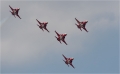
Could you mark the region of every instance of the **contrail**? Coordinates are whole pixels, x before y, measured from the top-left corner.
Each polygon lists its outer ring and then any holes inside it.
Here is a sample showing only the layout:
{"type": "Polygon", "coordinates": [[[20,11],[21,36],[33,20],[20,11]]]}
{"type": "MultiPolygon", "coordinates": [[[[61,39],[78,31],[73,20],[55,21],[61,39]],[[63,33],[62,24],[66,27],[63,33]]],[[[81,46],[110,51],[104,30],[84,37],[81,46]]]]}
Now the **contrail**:
{"type": "Polygon", "coordinates": [[[1,19],[0,24],[0,28],[8,21],[11,16],[11,15],[3,19],[1,19]]]}

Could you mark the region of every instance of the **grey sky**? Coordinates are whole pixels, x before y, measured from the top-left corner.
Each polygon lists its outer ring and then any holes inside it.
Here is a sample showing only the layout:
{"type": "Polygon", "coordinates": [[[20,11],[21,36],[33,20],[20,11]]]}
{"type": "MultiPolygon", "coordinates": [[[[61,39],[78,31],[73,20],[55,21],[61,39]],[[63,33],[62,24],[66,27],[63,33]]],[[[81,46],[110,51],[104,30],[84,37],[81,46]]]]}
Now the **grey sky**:
{"type": "Polygon", "coordinates": [[[119,16],[119,5],[118,1],[2,1],[1,4],[1,21],[2,21],[7,18],[6,22],[2,23],[1,32],[1,72],[4,73],[118,73],[119,71],[119,16]],[[66,41],[68,43],[67,47],[64,43],[60,44],[55,38],[56,34],[54,33],[55,29],[58,33],[67,33],[66,40],[66,41]],[[75,17],[79,20],[81,21],[88,20],[86,27],[89,32],[88,33],[83,30],[81,31],[75,26],[76,20],[75,22],[75,17]],[[73,65],[77,68],[75,70],[71,67],[67,67],[62,60],[63,59],[62,54],[66,55],[68,57],[74,57],[73,65]],[[37,22],[35,19],[37,19],[42,22],[46,21],[48,23],[47,27],[50,32],[50,33],[41,30],[36,26],[37,22]],[[19,15],[20,15],[22,19],[16,18],[13,17],[9,11],[10,10],[9,5],[10,5],[14,8],[20,8],[20,10],[19,15]]]}

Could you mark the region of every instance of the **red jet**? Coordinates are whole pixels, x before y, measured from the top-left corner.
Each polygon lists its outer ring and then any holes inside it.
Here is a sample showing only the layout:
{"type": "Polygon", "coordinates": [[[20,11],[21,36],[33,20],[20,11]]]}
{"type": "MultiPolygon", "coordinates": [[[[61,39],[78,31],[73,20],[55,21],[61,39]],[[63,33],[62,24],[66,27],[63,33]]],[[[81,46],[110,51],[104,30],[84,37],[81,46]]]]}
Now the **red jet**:
{"type": "Polygon", "coordinates": [[[85,29],[86,24],[88,21],[87,20],[85,21],[79,22],[81,21],[78,21],[75,17],[76,22],[77,20],[78,25],[76,24],[75,24],[82,32],[82,28],[81,30],[82,27],[86,32],[88,32],[86,28],[85,29]]]}
{"type": "Polygon", "coordinates": [[[62,61],[66,62],[64,63],[68,65],[68,67],[70,66],[67,64],[69,64],[74,68],[75,68],[72,64],[72,60],[73,62],[74,58],[66,58],[62,53],[62,57],[63,56],[65,60],[62,61]]]}
{"type": "Polygon", "coordinates": [[[18,14],[18,13],[20,9],[21,8],[13,9],[9,4],[9,8],[10,7],[12,11],[10,11],[12,15],[16,18],[15,15],[19,17],[21,20],[21,18],[18,14]]]}
{"type": "Polygon", "coordinates": [[[67,43],[65,41],[65,36],[67,36],[66,32],[65,34],[58,34],[55,30],[56,35],[57,33],[58,38],[55,36],[57,40],[61,43],[61,39],[67,46],[67,43]]]}
{"type": "Polygon", "coordinates": [[[47,31],[49,32],[47,28],[46,27],[48,23],[49,22],[44,22],[42,23],[36,19],[37,21],[40,25],[37,26],[44,31],[43,28],[47,31]]]}

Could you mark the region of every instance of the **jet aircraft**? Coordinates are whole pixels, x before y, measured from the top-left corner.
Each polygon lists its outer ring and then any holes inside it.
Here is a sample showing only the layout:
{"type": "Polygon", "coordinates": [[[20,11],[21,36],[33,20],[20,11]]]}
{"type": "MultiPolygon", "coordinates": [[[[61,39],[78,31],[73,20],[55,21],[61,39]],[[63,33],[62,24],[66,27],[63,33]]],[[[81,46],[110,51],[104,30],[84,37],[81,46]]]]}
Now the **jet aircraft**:
{"type": "Polygon", "coordinates": [[[67,46],[66,40],[65,42],[65,37],[68,35],[66,33],[62,34],[60,34],[55,31],[55,33],[56,33],[58,37],[55,36],[57,40],[61,43],[61,39],[67,46]]]}
{"type": "Polygon", "coordinates": [[[46,27],[48,23],[49,22],[44,22],[42,23],[36,19],[36,20],[39,24],[40,25],[37,24],[38,27],[44,31],[43,28],[47,31],[49,32],[47,28],[46,27]]]}
{"type": "Polygon", "coordinates": [[[74,58],[67,58],[63,54],[62,55],[64,57],[65,60],[63,60],[65,62],[65,64],[67,64],[69,68],[69,65],[71,65],[72,67],[75,68],[72,63],[72,62],[74,60],[74,58]],[[70,64],[68,65],[68,64],[70,64]]]}
{"type": "Polygon", "coordinates": [[[18,13],[20,9],[20,8],[13,9],[9,4],[9,8],[10,7],[12,11],[10,11],[12,15],[16,18],[15,15],[19,17],[21,20],[21,18],[18,14],[18,13]]]}
{"type": "Polygon", "coordinates": [[[78,24],[74,24],[82,31],[82,29],[80,28],[82,28],[87,32],[88,32],[86,28],[85,29],[86,24],[88,21],[87,20],[85,21],[80,22],[80,21],[75,18],[75,20],[76,20],[78,24]]]}

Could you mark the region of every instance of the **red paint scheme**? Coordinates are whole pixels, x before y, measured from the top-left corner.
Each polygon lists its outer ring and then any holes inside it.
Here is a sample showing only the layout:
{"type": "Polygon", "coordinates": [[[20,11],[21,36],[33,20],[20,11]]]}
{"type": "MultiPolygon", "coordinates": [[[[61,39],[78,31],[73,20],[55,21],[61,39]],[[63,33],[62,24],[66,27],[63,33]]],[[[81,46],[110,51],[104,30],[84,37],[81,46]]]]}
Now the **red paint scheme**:
{"type": "Polygon", "coordinates": [[[21,18],[18,14],[18,13],[20,9],[21,8],[13,9],[9,4],[9,8],[10,7],[12,11],[10,11],[12,15],[16,18],[15,15],[19,17],[21,20],[21,18]]]}
{"type": "Polygon", "coordinates": [[[55,37],[61,44],[61,40],[67,45],[66,41],[65,40],[66,35],[67,36],[66,32],[65,34],[58,34],[55,30],[55,34],[56,33],[58,37],[55,36],[55,37]]]}
{"type": "Polygon", "coordinates": [[[82,29],[80,28],[82,28],[87,32],[88,32],[86,28],[85,29],[86,23],[89,21],[83,21],[81,22],[75,18],[75,20],[76,20],[78,24],[74,24],[82,31],[82,29]]]}
{"type": "Polygon", "coordinates": [[[49,32],[47,28],[46,27],[48,23],[49,22],[44,22],[42,23],[36,19],[36,21],[40,24],[38,25],[37,26],[44,31],[43,28],[47,31],[49,32]]]}
{"type": "Polygon", "coordinates": [[[74,68],[75,68],[72,64],[72,60],[73,62],[74,58],[66,58],[62,53],[62,57],[63,56],[65,60],[62,61],[66,62],[64,63],[68,65],[68,67],[70,66],[67,64],[69,64],[74,68]]]}

